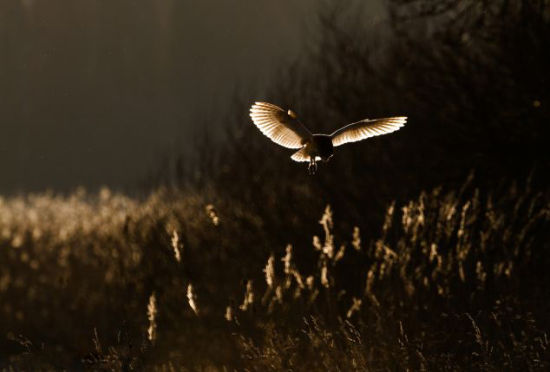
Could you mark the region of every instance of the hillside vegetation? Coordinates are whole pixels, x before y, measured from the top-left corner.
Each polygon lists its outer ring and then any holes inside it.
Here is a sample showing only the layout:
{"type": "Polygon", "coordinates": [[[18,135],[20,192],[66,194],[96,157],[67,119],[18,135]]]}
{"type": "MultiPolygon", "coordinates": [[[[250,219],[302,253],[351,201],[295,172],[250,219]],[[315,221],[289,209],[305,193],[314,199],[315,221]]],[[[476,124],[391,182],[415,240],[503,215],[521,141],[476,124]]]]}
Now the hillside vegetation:
{"type": "Polygon", "coordinates": [[[104,190],[97,196],[80,191],[68,197],[37,195],[1,200],[2,252],[1,292],[2,367],[58,369],[62,367],[122,370],[158,367],[162,369],[222,367],[255,370],[307,369],[348,370],[383,369],[460,369],[464,368],[533,370],[549,368],[548,314],[550,205],[547,194],[533,192],[528,184],[514,185],[499,194],[488,193],[469,184],[458,191],[435,189],[403,204],[390,204],[376,234],[364,235],[361,225],[337,234],[346,210],[319,209],[319,218],[296,215],[308,220],[309,228],[294,233],[310,242],[297,244],[282,234],[269,236],[270,225],[263,225],[262,218],[221,199],[214,204],[200,196],[159,192],[141,202],[104,190]]]}

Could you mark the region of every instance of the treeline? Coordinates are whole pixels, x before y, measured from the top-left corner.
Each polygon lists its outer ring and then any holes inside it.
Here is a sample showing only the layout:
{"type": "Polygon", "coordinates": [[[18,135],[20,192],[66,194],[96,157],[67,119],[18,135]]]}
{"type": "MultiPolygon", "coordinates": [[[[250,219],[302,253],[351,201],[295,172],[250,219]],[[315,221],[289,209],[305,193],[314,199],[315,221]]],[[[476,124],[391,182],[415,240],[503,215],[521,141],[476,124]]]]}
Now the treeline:
{"type": "Polygon", "coordinates": [[[247,97],[238,101],[220,120],[229,128],[227,141],[220,144],[210,140],[207,134],[197,145],[200,160],[172,159],[151,178],[165,183],[215,189],[217,194],[263,208],[289,208],[289,214],[307,200],[307,205],[321,207],[319,200],[328,200],[358,221],[365,218],[364,207],[379,212],[390,200],[415,196],[420,190],[442,185],[456,187],[474,170],[478,184],[497,189],[512,179],[524,179],[531,173],[535,187],[544,187],[549,160],[545,150],[549,131],[548,84],[550,56],[549,7],[547,2],[522,0],[489,2],[468,1],[464,2],[389,1],[385,36],[373,37],[352,2],[344,4],[327,2],[318,16],[317,43],[306,50],[302,59],[280,73],[264,97],[247,97]],[[295,110],[305,123],[316,131],[330,131],[339,126],[366,117],[407,115],[410,123],[397,133],[340,149],[330,164],[323,165],[316,177],[309,177],[303,167],[288,160],[290,153],[264,139],[248,119],[248,108],[253,99],[263,99],[295,110]]]}

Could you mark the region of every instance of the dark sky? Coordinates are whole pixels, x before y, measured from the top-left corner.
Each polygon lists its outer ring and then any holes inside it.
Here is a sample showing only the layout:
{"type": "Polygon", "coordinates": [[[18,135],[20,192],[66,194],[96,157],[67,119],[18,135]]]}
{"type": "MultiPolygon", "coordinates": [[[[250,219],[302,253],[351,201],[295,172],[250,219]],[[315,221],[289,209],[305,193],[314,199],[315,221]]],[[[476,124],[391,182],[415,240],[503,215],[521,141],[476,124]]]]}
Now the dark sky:
{"type": "MultiPolygon", "coordinates": [[[[249,94],[251,102],[261,95],[276,70],[299,57],[301,48],[312,41],[312,27],[319,0],[238,1],[208,0],[195,1],[179,0],[140,1],[136,0],[98,1],[90,0],[5,0],[0,3],[0,169],[0,194],[50,189],[64,191],[83,185],[92,189],[98,186],[129,187],[139,181],[158,161],[161,155],[190,143],[205,118],[223,114],[236,89],[249,94]]],[[[367,8],[373,22],[380,18],[380,1],[373,1],[367,8]]]]}

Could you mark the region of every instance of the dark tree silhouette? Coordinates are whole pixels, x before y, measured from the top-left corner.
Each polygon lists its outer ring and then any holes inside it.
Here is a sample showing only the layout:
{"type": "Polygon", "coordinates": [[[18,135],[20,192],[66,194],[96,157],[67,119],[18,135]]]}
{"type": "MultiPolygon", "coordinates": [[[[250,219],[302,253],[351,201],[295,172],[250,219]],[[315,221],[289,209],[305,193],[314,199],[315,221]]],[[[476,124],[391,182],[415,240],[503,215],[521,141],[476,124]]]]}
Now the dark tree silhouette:
{"type": "Polygon", "coordinates": [[[219,195],[261,211],[277,209],[278,213],[269,212],[275,226],[279,226],[283,218],[321,207],[325,199],[350,216],[350,223],[377,224],[381,210],[391,200],[411,197],[423,189],[444,185],[456,188],[473,169],[478,184],[493,188],[510,179],[522,179],[534,172],[534,185],[546,185],[544,177],[549,165],[545,147],[549,132],[548,82],[550,59],[549,7],[546,1],[454,2],[412,1],[395,0],[388,3],[388,19],[381,27],[380,36],[374,37],[362,21],[363,14],[347,4],[327,2],[318,16],[316,42],[305,49],[303,58],[280,72],[265,96],[238,99],[231,112],[221,116],[229,134],[217,151],[204,140],[198,147],[198,166],[189,161],[175,184],[210,186],[219,195]],[[287,162],[288,153],[258,135],[248,116],[249,104],[256,99],[263,99],[294,110],[305,123],[321,131],[330,131],[344,124],[364,118],[403,115],[410,117],[407,126],[398,133],[341,149],[343,153],[313,177],[308,177],[303,168],[287,162]]]}

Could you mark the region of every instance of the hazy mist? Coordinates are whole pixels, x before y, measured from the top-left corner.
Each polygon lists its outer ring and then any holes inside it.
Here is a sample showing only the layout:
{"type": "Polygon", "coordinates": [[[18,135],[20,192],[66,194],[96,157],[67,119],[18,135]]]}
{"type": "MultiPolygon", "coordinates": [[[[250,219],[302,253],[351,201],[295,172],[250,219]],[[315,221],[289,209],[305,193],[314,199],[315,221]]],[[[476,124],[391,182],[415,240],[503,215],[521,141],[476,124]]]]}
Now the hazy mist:
{"type": "MultiPolygon", "coordinates": [[[[222,115],[237,91],[248,94],[252,100],[261,94],[277,70],[299,57],[301,48],[314,42],[308,29],[315,20],[316,1],[178,1],[53,1],[3,1],[0,6],[0,165],[3,176],[0,183],[0,193],[47,190],[69,190],[81,184],[91,189],[101,185],[131,188],[151,169],[162,155],[189,145],[205,120],[222,115]]],[[[372,2],[372,20],[380,17],[379,2],[372,2]]]]}

